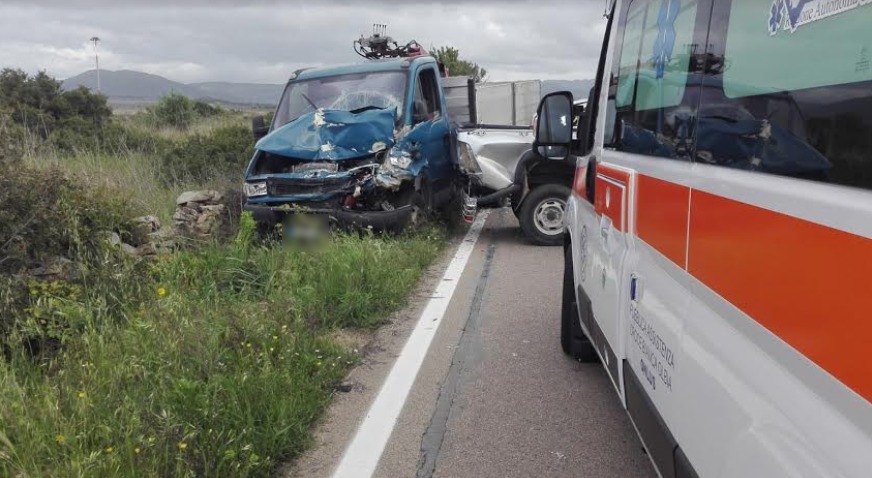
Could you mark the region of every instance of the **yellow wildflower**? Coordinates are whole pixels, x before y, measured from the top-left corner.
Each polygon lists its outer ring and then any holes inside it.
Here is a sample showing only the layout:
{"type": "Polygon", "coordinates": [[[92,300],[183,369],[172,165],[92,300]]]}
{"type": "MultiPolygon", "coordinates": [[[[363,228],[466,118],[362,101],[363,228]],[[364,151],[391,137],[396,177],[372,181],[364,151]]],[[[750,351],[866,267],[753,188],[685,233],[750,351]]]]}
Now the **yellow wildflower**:
{"type": "Polygon", "coordinates": [[[86,393],[83,391],[79,391],[77,395],[79,399],[84,399],[86,397],[86,393]]]}
{"type": "Polygon", "coordinates": [[[135,454],[139,454],[141,451],[142,450],[138,447],[136,447],[135,446],[134,451],[135,454]]]}
{"type": "Polygon", "coordinates": [[[180,442],[179,444],[178,442],[178,448],[183,451],[187,448],[188,444],[184,442],[180,442]]]}
{"type": "Polygon", "coordinates": [[[64,445],[66,440],[65,441],[65,436],[61,434],[57,434],[55,438],[56,443],[59,445],[64,445]]]}
{"type": "Polygon", "coordinates": [[[159,297],[162,297],[166,295],[167,294],[167,290],[163,287],[158,287],[157,289],[157,293],[159,297]]]}
{"type": "Polygon", "coordinates": [[[113,453],[114,449],[114,448],[110,446],[111,447],[106,447],[104,450],[106,454],[110,454],[113,453]]]}

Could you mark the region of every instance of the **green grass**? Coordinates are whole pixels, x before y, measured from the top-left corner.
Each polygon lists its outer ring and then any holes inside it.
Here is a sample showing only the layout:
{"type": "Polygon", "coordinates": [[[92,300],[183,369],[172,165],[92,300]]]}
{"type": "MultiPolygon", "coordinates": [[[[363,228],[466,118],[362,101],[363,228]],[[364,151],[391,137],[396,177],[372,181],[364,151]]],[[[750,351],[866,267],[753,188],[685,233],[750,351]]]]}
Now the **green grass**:
{"type": "Polygon", "coordinates": [[[255,246],[245,240],[164,257],[147,268],[129,263],[122,270],[96,271],[88,289],[41,286],[31,291],[37,305],[29,314],[37,318],[62,316],[73,328],[65,334],[62,353],[35,361],[21,352],[0,363],[0,395],[5,399],[0,414],[0,475],[27,477],[207,476],[220,477],[268,476],[278,463],[296,456],[310,444],[309,428],[329,403],[333,386],[357,359],[328,338],[337,327],[374,327],[404,302],[424,269],[440,251],[442,235],[434,231],[396,238],[340,236],[310,250],[255,246]]]}
{"type": "Polygon", "coordinates": [[[241,187],[241,171],[237,177],[220,177],[198,182],[193,181],[168,183],[162,179],[167,174],[161,161],[154,156],[133,151],[114,153],[101,153],[85,151],[72,154],[61,154],[49,151],[43,151],[25,157],[25,164],[40,169],[56,167],[90,187],[111,189],[140,212],[155,215],[165,224],[169,225],[176,206],[175,200],[184,191],[195,189],[212,189],[223,190],[241,187]]]}
{"type": "MultiPolygon", "coordinates": [[[[25,150],[25,165],[40,169],[57,168],[74,177],[77,181],[94,188],[104,187],[115,190],[120,197],[145,214],[154,214],[165,224],[170,224],[175,207],[175,199],[184,191],[200,189],[216,189],[220,191],[241,188],[243,167],[249,159],[247,155],[237,158],[238,164],[232,167],[219,163],[218,159],[186,158],[184,152],[175,162],[162,157],[169,152],[144,151],[139,148],[143,145],[118,144],[108,151],[81,150],[73,152],[61,151],[49,145],[38,143],[35,139],[25,150]],[[184,173],[188,169],[180,163],[186,160],[214,161],[214,173],[206,177],[189,177],[184,173]]],[[[133,116],[115,118],[121,128],[148,144],[164,142],[164,149],[183,144],[194,136],[208,137],[223,128],[248,126],[248,115],[231,112],[207,118],[201,118],[186,130],[157,126],[148,114],[142,113],[133,116]]],[[[208,164],[204,169],[209,170],[208,164]]]]}
{"type": "Polygon", "coordinates": [[[375,328],[402,305],[444,243],[444,233],[433,228],[398,237],[339,235],[317,246],[290,248],[257,244],[252,219],[244,215],[237,240],[178,252],[147,261],[135,261],[105,244],[100,233],[111,230],[122,232],[128,214],[156,214],[168,227],[178,193],[191,189],[239,187],[248,139],[240,127],[243,116],[227,114],[201,119],[185,132],[152,126],[144,115],[117,119],[130,142],[112,150],[57,148],[48,143],[25,145],[24,165],[9,163],[0,178],[13,187],[0,191],[3,214],[19,231],[0,235],[0,256],[16,249],[15,261],[0,257],[0,416],[0,477],[269,477],[279,464],[295,457],[311,444],[310,429],[330,401],[334,387],[358,358],[331,339],[339,328],[375,328]],[[30,280],[21,273],[58,254],[71,258],[78,272],[67,282],[30,280]],[[195,167],[165,170],[189,159],[195,167]],[[224,157],[223,169],[211,167],[217,157],[224,157]],[[39,191],[41,186],[59,190],[54,195],[39,191]]]}

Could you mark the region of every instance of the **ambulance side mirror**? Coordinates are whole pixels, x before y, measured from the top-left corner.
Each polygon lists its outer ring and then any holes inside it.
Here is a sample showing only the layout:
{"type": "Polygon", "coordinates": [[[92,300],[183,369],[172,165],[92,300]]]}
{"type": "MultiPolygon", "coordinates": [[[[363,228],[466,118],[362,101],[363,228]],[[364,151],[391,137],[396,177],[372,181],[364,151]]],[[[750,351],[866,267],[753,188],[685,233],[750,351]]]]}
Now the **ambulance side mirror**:
{"type": "Polygon", "coordinates": [[[573,95],[569,92],[556,92],[545,96],[541,101],[538,109],[535,127],[535,139],[533,148],[539,156],[549,159],[558,160],[564,160],[569,156],[573,127],[573,95]]]}

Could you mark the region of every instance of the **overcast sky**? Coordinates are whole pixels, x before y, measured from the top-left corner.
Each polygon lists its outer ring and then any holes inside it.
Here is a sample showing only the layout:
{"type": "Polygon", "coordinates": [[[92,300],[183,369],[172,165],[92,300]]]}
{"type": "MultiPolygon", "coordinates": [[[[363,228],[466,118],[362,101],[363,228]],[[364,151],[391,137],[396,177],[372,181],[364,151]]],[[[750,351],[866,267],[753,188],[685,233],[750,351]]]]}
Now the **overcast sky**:
{"type": "Polygon", "coordinates": [[[403,41],[414,39],[426,47],[448,45],[458,48],[462,56],[488,69],[490,80],[549,79],[592,79],[606,23],[602,16],[606,0],[475,1],[450,0],[441,2],[369,0],[253,1],[242,7],[229,0],[193,1],[69,0],[0,0],[0,67],[16,67],[32,73],[43,69],[56,78],[67,78],[94,67],[94,49],[88,38],[100,36],[100,67],[111,70],[129,69],[158,74],[179,82],[220,81],[283,83],[290,72],[301,67],[357,61],[350,44],[363,33],[370,34],[373,23],[387,23],[389,35],[403,41]]]}

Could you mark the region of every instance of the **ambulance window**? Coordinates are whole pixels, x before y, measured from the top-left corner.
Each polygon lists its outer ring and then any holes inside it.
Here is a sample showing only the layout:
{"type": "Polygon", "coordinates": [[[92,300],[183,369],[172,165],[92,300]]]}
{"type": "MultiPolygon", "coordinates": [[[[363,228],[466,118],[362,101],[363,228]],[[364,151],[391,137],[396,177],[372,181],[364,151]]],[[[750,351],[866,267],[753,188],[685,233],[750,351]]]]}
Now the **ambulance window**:
{"type": "Polygon", "coordinates": [[[696,161],[747,170],[872,189],[872,28],[872,4],[860,2],[833,2],[728,0],[715,3],[705,79],[703,84],[697,132],[696,161]]]}
{"type": "Polygon", "coordinates": [[[606,139],[607,146],[626,152],[677,159],[688,159],[692,147],[696,102],[696,95],[688,94],[688,84],[692,90],[697,87],[692,80],[700,38],[704,38],[708,18],[705,8],[699,9],[697,0],[632,0],[625,8],[621,16],[610,84],[606,139]]]}

